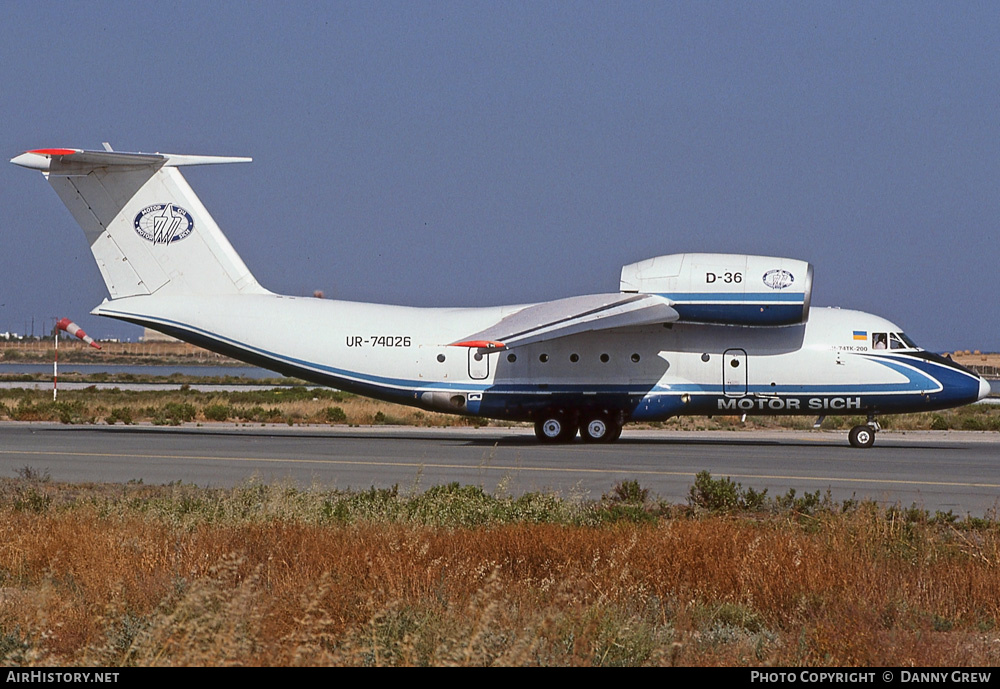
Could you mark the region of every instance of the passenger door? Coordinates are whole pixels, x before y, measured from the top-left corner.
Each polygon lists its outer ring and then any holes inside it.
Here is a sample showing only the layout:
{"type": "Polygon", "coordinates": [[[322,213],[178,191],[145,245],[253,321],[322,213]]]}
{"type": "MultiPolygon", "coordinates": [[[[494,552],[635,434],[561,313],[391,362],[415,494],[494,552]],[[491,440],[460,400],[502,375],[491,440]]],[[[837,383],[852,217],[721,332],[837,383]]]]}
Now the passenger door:
{"type": "Polygon", "coordinates": [[[490,357],[488,353],[476,347],[468,347],[468,369],[469,377],[474,380],[479,380],[486,379],[489,375],[490,357]]]}
{"type": "Polygon", "coordinates": [[[723,357],[723,386],[725,397],[742,397],[747,395],[747,384],[748,380],[747,365],[747,354],[745,350],[735,348],[725,350],[723,357]]]}

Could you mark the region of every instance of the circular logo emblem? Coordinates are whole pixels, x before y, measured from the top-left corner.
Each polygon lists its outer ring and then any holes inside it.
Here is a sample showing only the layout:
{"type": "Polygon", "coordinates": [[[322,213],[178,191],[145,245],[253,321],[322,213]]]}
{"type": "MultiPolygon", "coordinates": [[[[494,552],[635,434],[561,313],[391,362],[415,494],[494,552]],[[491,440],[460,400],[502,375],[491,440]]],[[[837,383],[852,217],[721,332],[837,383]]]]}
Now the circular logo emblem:
{"type": "Polygon", "coordinates": [[[155,204],[145,207],[135,216],[134,223],[135,230],[141,237],[155,244],[168,244],[185,238],[193,231],[194,227],[193,219],[189,212],[178,205],[169,204],[155,204]]]}
{"type": "Polygon", "coordinates": [[[763,276],[763,281],[765,285],[772,289],[779,290],[791,286],[794,281],[793,275],[789,271],[778,269],[774,269],[766,272],[763,276]]]}

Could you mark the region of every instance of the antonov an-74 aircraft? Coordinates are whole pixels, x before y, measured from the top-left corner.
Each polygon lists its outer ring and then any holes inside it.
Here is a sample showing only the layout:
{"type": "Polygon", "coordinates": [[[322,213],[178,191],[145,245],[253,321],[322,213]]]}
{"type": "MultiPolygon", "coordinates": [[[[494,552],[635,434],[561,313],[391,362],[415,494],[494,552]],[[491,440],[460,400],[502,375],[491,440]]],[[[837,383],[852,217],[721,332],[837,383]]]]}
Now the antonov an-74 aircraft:
{"type": "Polygon", "coordinates": [[[878,429],[876,415],[940,409],[974,402],[989,393],[988,381],[947,359],[920,349],[893,323],[868,313],[832,308],[810,308],[812,266],[800,260],[729,254],[684,254],[655,257],[623,267],[619,293],[587,295],[534,304],[480,308],[420,308],[285,296],[270,292],[258,283],[178,170],[180,166],[250,161],[246,158],[115,152],[41,148],[14,157],[12,163],[42,172],[83,229],[111,296],[92,312],[140,325],[267,369],[371,397],[445,412],[532,422],[542,442],[569,442],[579,433],[584,442],[614,442],[627,422],[664,420],[677,415],[774,414],[867,416],[867,422],[849,431],[853,447],[871,447],[878,429]]]}

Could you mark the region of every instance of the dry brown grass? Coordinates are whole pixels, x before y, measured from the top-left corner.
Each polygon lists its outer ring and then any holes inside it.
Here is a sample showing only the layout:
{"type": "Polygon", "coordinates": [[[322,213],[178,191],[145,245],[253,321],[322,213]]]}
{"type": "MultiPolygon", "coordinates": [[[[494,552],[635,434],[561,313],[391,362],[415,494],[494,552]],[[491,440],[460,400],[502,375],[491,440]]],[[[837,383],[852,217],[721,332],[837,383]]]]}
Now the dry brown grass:
{"type": "Polygon", "coordinates": [[[0,662],[33,665],[750,665],[867,666],[992,665],[1000,661],[1000,532],[995,522],[962,527],[934,524],[868,506],[845,513],[715,516],[677,511],[646,524],[618,523],[602,526],[516,522],[469,528],[431,526],[421,520],[343,522],[302,511],[302,501],[331,499],[254,485],[210,496],[192,487],[101,486],[65,488],[35,479],[0,484],[0,662]]]}
{"type": "Polygon", "coordinates": [[[50,390],[0,390],[0,419],[19,421],[61,421],[65,423],[150,423],[168,425],[184,423],[207,423],[258,424],[263,423],[377,425],[443,426],[484,425],[486,420],[431,412],[326,389],[309,389],[305,388],[275,389],[262,388],[258,391],[213,393],[190,390],[127,391],[90,389],[61,391],[57,403],[52,402],[50,390]]]}

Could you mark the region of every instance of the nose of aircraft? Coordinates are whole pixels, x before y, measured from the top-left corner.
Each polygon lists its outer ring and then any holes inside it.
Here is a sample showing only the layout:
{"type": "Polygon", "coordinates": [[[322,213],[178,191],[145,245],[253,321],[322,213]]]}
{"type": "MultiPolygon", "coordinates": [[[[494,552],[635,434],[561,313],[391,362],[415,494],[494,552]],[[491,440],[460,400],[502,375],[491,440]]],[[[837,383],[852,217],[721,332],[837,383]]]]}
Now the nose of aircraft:
{"type": "Polygon", "coordinates": [[[984,378],[980,377],[979,392],[978,399],[982,399],[986,397],[991,394],[991,385],[989,381],[984,378]]]}

